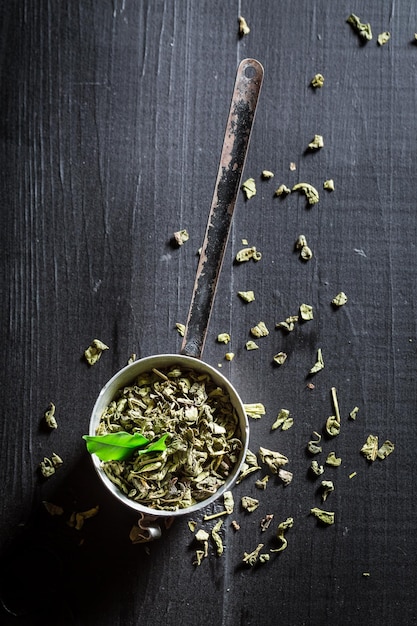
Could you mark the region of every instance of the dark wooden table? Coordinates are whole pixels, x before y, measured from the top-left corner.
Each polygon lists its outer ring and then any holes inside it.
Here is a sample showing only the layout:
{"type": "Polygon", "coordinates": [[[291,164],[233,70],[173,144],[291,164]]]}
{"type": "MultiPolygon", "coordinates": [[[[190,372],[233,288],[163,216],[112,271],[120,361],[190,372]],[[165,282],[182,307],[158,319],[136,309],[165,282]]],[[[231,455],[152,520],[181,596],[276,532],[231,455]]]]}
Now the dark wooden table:
{"type": "MultiPolygon", "coordinates": [[[[417,6],[413,0],[371,3],[317,0],[267,1],[63,1],[7,0],[2,3],[1,50],[1,247],[2,268],[1,379],[1,623],[21,625],[250,625],[417,624],[416,577],[416,286],[417,6]],[[265,468],[234,488],[235,513],[225,518],[221,533],[226,551],[219,557],[212,542],[201,566],[194,565],[196,544],[185,515],[154,543],[133,545],[128,536],[138,516],[108,494],[96,476],[83,442],[93,405],[102,385],[136,353],[138,357],[180,350],[181,339],[174,325],[186,319],[198,257],[206,223],[237,64],[247,56],[263,62],[265,77],[244,176],[256,179],[257,195],[249,200],[239,196],[203,358],[224,373],[238,389],[245,403],[264,403],[266,415],[251,421],[250,448],[255,453],[262,446],[287,454],[294,481],[286,487],[272,475],[264,492],[255,487],[265,468]],[[366,461],[360,450],[370,434],[395,442],[395,451],[384,460],[366,461]],[[307,181],[319,190],[320,203],[309,207],[303,194],[274,197],[278,185],[292,186],[307,181]],[[315,318],[286,333],[274,325],[297,312],[301,303],[312,304],[315,318]],[[327,417],[335,413],[330,389],[336,388],[342,417],[340,435],[328,438],[323,432],[327,417]],[[96,366],[88,367],[82,353],[95,337],[110,346],[96,366]],[[54,452],[61,456],[65,464],[47,481],[39,475],[39,462],[54,452]],[[352,11],[372,26],[373,40],[364,42],[346,21],[352,11]],[[236,264],[233,260],[245,239],[262,253],[262,261],[236,264]],[[252,326],[263,320],[270,331],[254,352],[245,350],[252,326]],[[261,542],[271,560],[249,567],[241,559],[261,542]],[[291,516],[287,549],[275,554],[277,526],[291,516]],[[289,431],[270,430],[281,408],[288,408],[295,421],[289,431]],[[77,531],[70,523],[71,514],[98,506],[100,511],[77,531]],[[294,242],[303,233],[314,255],[308,262],[301,261],[294,242]],[[334,525],[321,525],[309,511],[316,506],[335,513],[334,525]],[[313,458],[305,449],[315,430],[322,435],[322,453],[313,458]],[[45,427],[43,416],[51,401],[56,405],[57,431],[45,427]],[[246,514],[239,505],[244,494],[259,499],[257,511],[246,514]],[[172,247],[172,234],[186,228],[191,238],[181,247],[172,247]],[[307,376],[321,347],[325,368],[311,377],[307,376]],[[322,503],[320,481],[332,480],[336,490],[322,503]],[[306,149],[316,133],[323,136],[324,148],[314,151],[306,149]],[[256,301],[245,305],[236,292],[254,289],[256,301]],[[315,457],[326,471],[315,480],[309,468],[315,457]],[[245,16],[251,33],[238,36],[238,15],[245,16]],[[331,450],[343,461],[338,468],[324,464],[331,450]],[[61,506],[63,515],[48,515],[43,501],[61,506]],[[337,309],[330,302],[342,290],[349,301],[337,309]],[[324,87],[315,89],[309,83],[318,72],[324,75],[324,87]],[[230,346],[215,341],[219,332],[231,333],[230,346]],[[269,513],[275,517],[265,533],[259,523],[269,513]],[[280,350],[289,356],[281,367],[272,362],[280,350]],[[377,45],[377,35],[389,30],[389,43],[377,45]],[[262,180],[263,169],[274,171],[274,179],[262,180]],[[334,192],[322,189],[328,179],[334,179],[334,192]],[[234,351],[234,361],[225,361],[226,351],[234,351]],[[356,421],[348,415],[358,405],[356,421]]],[[[214,527],[202,517],[221,509],[221,503],[191,517],[201,529],[214,527]]]]}

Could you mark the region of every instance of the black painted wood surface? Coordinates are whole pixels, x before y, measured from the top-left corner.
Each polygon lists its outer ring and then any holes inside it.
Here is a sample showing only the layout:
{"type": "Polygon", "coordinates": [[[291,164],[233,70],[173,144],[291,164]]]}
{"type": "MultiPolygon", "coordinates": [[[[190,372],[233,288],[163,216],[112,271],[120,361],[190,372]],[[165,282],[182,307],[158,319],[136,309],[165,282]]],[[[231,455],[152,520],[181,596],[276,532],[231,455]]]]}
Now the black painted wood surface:
{"type": "MultiPolygon", "coordinates": [[[[4,0],[1,13],[1,258],[2,262],[1,377],[1,621],[8,624],[117,625],[240,625],[417,624],[415,585],[416,523],[416,195],[417,6],[412,0],[375,2],[308,0],[276,1],[65,1],[4,0]],[[256,57],[265,67],[265,78],[244,175],[256,179],[257,195],[248,201],[239,196],[204,353],[205,360],[220,369],[238,389],[245,403],[263,402],[267,414],[251,423],[250,449],[256,452],[260,445],[287,454],[294,479],[286,488],[272,476],[264,492],[253,485],[265,470],[235,487],[235,513],[223,521],[224,554],[217,556],[213,544],[201,566],[193,566],[195,546],[186,515],[153,544],[133,545],[128,537],[136,516],[113,501],[98,481],[80,437],[87,432],[90,412],[101,387],[131,356],[180,351],[181,339],[174,324],[185,321],[213,190],[236,67],[243,57],[256,57]],[[343,459],[340,468],[326,467],[323,479],[333,480],[336,489],[322,504],[318,480],[311,478],[306,444],[332,413],[331,388],[336,387],[342,416],[340,436],[322,439],[321,463],[332,450],[343,459]],[[264,553],[280,545],[275,536],[278,523],[293,516],[295,525],[287,531],[288,547],[252,569],[241,562],[244,554],[264,542],[264,553]],[[395,451],[386,460],[369,463],[359,452],[369,433],[395,442],[395,451]],[[303,194],[273,197],[281,182],[288,186],[307,181],[319,189],[320,203],[309,207],[303,194]],[[314,306],[314,318],[286,334],[274,325],[296,312],[303,301],[314,306]],[[38,462],[55,451],[65,464],[46,482],[39,477],[38,462]],[[88,367],[81,355],[96,336],[110,347],[95,366],[88,367]],[[353,12],[372,26],[374,38],[364,45],[345,19],[353,12]],[[251,327],[263,320],[271,332],[254,352],[245,350],[251,327]],[[239,264],[232,262],[244,239],[263,253],[261,261],[239,264]],[[72,512],[98,506],[101,510],[78,531],[67,524],[72,512]],[[280,408],[290,409],[295,424],[289,431],[270,431],[280,408]],[[335,512],[335,525],[323,528],[309,512],[315,505],[335,512]],[[305,264],[293,245],[303,233],[315,255],[305,264]],[[51,433],[44,427],[43,413],[54,401],[59,428],[51,433]],[[248,515],[238,504],[244,494],[260,499],[258,510],[248,515]],[[191,239],[178,249],[171,244],[172,234],[183,227],[191,239]],[[326,368],[311,378],[307,377],[321,347],[326,368]],[[324,136],[324,148],[314,152],[305,150],[316,133],[324,136]],[[238,36],[238,15],[244,15],[252,31],[245,37],[238,36]],[[347,293],[348,303],[336,311],[330,301],[340,291],[347,293]],[[63,516],[48,516],[43,500],[64,507],[63,516]],[[236,292],[253,288],[257,300],[245,305],[236,292]],[[318,71],[325,76],[324,88],[313,90],[309,82],[318,71]],[[262,532],[259,523],[266,514],[275,515],[268,531],[262,532]],[[391,41],[379,47],[376,35],[390,30],[391,41]],[[279,368],[271,359],[281,350],[289,356],[279,368]],[[230,346],[215,341],[219,332],[231,333],[230,346]],[[334,179],[334,192],[322,190],[326,179],[334,179]],[[275,172],[273,180],[261,180],[264,168],[275,172]],[[360,407],[356,421],[348,418],[353,406],[360,407]],[[224,360],[226,350],[236,353],[233,362],[224,360]],[[238,532],[231,527],[232,518],[241,524],[238,532]]],[[[222,503],[194,518],[198,526],[210,530],[215,522],[203,522],[203,515],[220,510],[222,503]]]]}

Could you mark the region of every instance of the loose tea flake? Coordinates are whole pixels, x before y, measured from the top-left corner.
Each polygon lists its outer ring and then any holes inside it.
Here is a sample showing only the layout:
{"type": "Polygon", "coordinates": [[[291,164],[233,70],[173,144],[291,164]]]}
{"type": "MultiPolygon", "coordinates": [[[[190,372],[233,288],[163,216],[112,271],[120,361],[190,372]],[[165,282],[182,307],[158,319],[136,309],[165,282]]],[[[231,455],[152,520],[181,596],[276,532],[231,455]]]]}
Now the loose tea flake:
{"type": "Polygon", "coordinates": [[[341,457],[336,457],[336,455],[334,451],[330,451],[325,461],[327,465],[328,465],[336,467],[341,465],[342,461],[341,457]]]}
{"type": "Polygon", "coordinates": [[[263,479],[258,479],[255,483],[255,487],[259,489],[264,490],[267,488],[267,484],[269,480],[269,476],[267,475],[262,478],[263,479]]]}
{"type": "Polygon", "coordinates": [[[324,362],[321,348],[318,348],[317,353],[317,360],[314,366],[310,369],[309,374],[314,374],[318,372],[324,368],[324,362]]]}
{"type": "Polygon", "coordinates": [[[271,430],[275,430],[281,427],[283,431],[287,430],[293,426],[293,419],[290,415],[290,411],[287,409],[281,409],[275,421],[271,426],[271,430]]]}
{"type": "Polygon", "coordinates": [[[372,435],[372,434],[367,437],[366,443],[361,447],[361,452],[365,457],[368,461],[373,461],[377,458],[378,450],[378,436],[372,435]]]}
{"type": "Polygon", "coordinates": [[[55,403],[50,402],[49,407],[49,408],[45,413],[44,415],[45,421],[49,428],[53,429],[57,429],[58,425],[55,416],[55,412],[56,408],[54,404],[55,403]]]}
{"type": "Polygon", "coordinates": [[[211,535],[216,547],[217,555],[219,556],[223,553],[224,549],[223,543],[220,535],[219,532],[223,523],[223,520],[219,520],[215,526],[213,528],[211,532],[211,535]]]}
{"type": "Polygon", "coordinates": [[[250,291],[239,291],[238,294],[241,299],[248,303],[254,301],[255,299],[255,295],[253,290],[248,290],[250,291]]]}
{"type": "Polygon", "coordinates": [[[232,361],[234,358],[235,354],[233,352],[229,352],[225,354],[225,359],[228,361],[232,361]]]}
{"type": "Polygon", "coordinates": [[[97,363],[101,356],[104,351],[109,349],[108,346],[98,339],[94,339],[90,346],[84,351],[84,355],[89,365],[93,365],[97,363]]]}
{"type": "Polygon", "coordinates": [[[347,19],[347,21],[352,27],[362,40],[363,39],[367,41],[372,40],[372,34],[371,25],[368,23],[362,23],[359,17],[352,13],[347,19]]]}
{"type": "Polygon", "coordinates": [[[348,300],[347,296],[344,292],[340,292],[335,296],[331,302],[335,307],[340,307],[346,304],[348,300]]]}
{"type": "Polygon", "coordinates": [[[43,501],[43,504],[45,508],[49,515],[54,516],[59,516],[63,515],[64,511],[64,510],[61,506],[57,505],[54,504],[47,501],[43,501]]]}
{"type": "Polygon", "coordinates": [[[256,499],[248,496],[243,496],[241,499],[241,504],[243,508],[249,512],[253,512],[258,508],[259,504],[259,500],[256,499]]]}
{"type": "Polygon", "coordinates": [[[262,549],[264,547],[264,543],[260,543],[255,550],[250,553],[244,553],[243,562],[251,566],[254,566],[258,560],[259,554],[262,549]]]}
{"type": "Polygon", "coordinates": [[[259,450],[259,454],[263,463],[264,463],[268,466],[272,473],[278,473],[279,468],[282,467],[288,463],[288,458],[284,455],[279,452],[273,451],[266,448],[260,447],[259,450]]]}
{"type": "Polygon", "coordinates": [[[270,179],[274,177],[274,173],[271,171],[267,170],[263,170],[262,173],[262,177],[265,179],[270,179]]]}
{"type": "Polygon", "coordinates": [[[251,333],[253,336],[258,338],[263,337],[269,335],[269,332],[264,322],[260,321],[258,324],[251,328],[251,333]]]}
{"type": "Polygon", "coordinates": [[[309,205],[316,205],[319,201],[319,194],[316,188],[308,183],[302,182],[297,184],[292,187],[292,191],[297,191],[301,192],[305,195],[309,205]]]}
{"type": "Polygon", "coordinates": [[[383,460],[393,452],[395,448],[395,445],[390,440],[386,440],[378,450],[377,455],[379,459],[383,460]]]}
{"type": "Polygon", "coordinates": [[[276,328],[281,328],[288,332],[292,332],[295,328],[295,324],[297,323],[299,318],[298,315],[294,315],[287,317],[285,320],[280,322],[276,324],[276,328]]]}
{"type": "Polygon", "coordinates": [[[278,472],[278,476],[284,484],[284,486],[286,486],[290,484],[293,478],[293,473],[289,471],[282,468],[279,468],[278,472]]]}
{"type": "Polygon", "coordinates": [[[254,178],[248,178],[242,185],[242,189],[246,197],[246,199],[249,199],[256,195],[256,184],[254,178]]]}
{"type": "Polygon", "coordinates": [[[307,445],[307,448],[310,453],[314,455],[318,454],[322,452],[322,446],[318,445],[321,441],[321,435],[315,431],[312,433],[316,436],[316,440],[310,440],[307,445]]]}
{"type": "Polygon", "coordinates": [[[315,507],[310,510],[311,514],[315,516],[318,520],[327,525],[331,525],[334,524],[335,518],[335,514],[334,512],[326,511],[316,507],[315,507]]]}
{"type": "Polygon", "coordinates": [[[217,337],[217,342],[227,344],[229,343],[231,338],[229,334],[227,333],[219,333],[217,337]]]}
{"type": "Polygon", "coordinates": [[[264,532],[268,529],[273,519],[274,515],[272,514],[267,514],[261,521],[260,523],[261,531],[264,532]]]}
{"type": "Polygon", "coordinates": [[[281,522],[278,526],[276,537],[281,542],[281,546],[276,549],[271,549],[271,552],[280,552],[286,549],[288,542],[285,536],[286,530],[293,527],[294,521],[292,517],[288,517],[285,521],[281,522]]]}
{"type": "Polygon", "coordinates": [[[349,416],[351,420],[355,420],[357,416],[358,410],[359,412],[359,407],[355,406],[349,414],[349,416]]]}
{"type": "Polygon", "coordinates": [[[273,357],[273,361],[278,365],[280,366],[283,365],[287,358],[287,353],[283,352],[279,352],[273,357]]]}
{"type": "Polygon", "coordinates": [[[281,184],[276,190],[274,195],[279,197],[285,195],[287,195],[291,193],[291,189],[284,184],[281,184]]]}
{"type": "Polygon", "coordinates": [[[308,145],[309,150],[317,150],[323,147],[324,147],[324,143],[323,136],[321,135],[316,134],[313,139],[308,145]]]}
{"type": "Polygon", "coordinates": [[[335,188],[333,179],[329,179],[323,182],[323,188],[328,191],[334,191],[335,188]]]}
{"type": "Polygon", "coordinates": [[[239,16],[238,20],[239,24],[239,32],[240,36],[244,36],[249,34],[250,33],[250,29],[246,21],[246,20],[243,16],[239,16]]]}
{"type": "Polygon", "coordinates": [[[311,260],[312,256],[313,258],[313,253],[310,247],[308,246],[306,237],[303,235],[299,235],[295,244],[295,246],[296,250],[300,250],[300,256],[301,260],[306,261],[311,260]]]}
{"type": "Polygon", "coordinates": [[[321,73],[317,73],[312,79],[310,85],[314,88],[319,88],[323,87],[324,81],[324,77],[321,73]]]}
{"type": "Polygon", "coordinates": [[[325,470],[324,469],[323,465],[320,465],[317,460],[313,459],[311,462],[310,468],[313,474],[317,476],[319,476],[323,474],[325,470]]]}
{"type": "Polygon", "coordinates": [[[246,262],[252,259],[257,262],[262,258],[262,253],[258,252],[256,246],[244,248],[237,253],[235,258],[237,262],[246,262]]]}
{"type": "Polygon", "coordinates": [[[333,481],[328,480],[324,480],[321,482],[322,492],[322,500],[324,503],[332,491],[334,491],[334,485],[333,481]]]}
{"type": "Polygon", "coordinates": [[[180,323],[176,323],[176,325],[175,325],[177,330],[180,335],[180,336],[184,337],[185,333],[185,328],[186,328],[184,324],[180,323]]]}
{"type": "Polygon", "coordinates": [[[173,237],[175,241],[178,246],[182,246],[185,242],[189,240],[189,234],[187,230],[186,229],[182,229],[180,230],[175,232],[173,236],[173,237]]]}
{"type": "Polygon", "coordinates": [[[248,340],[245,345],[246,350],[250,351],[259,349],[259,346],[252,340],[248,340]]]}
{"type": "Polygon", "coordinates": [[[260,419],[266,412],[264,405],[261,403],[251,403],[249,404],[243,404],[246,414],[250,417],[254,419],[260,419]]]}

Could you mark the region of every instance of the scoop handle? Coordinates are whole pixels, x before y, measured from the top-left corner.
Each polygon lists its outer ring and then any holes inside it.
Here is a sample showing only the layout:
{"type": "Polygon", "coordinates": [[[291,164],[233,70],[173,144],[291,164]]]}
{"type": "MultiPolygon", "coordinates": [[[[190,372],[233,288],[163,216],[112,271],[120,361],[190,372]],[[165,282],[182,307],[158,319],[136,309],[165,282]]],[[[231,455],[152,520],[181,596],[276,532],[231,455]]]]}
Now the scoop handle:
{"type": "Polygon", "coordinates": [[[220,272],[229,235],[232,217],[240,185],[264,72],[262,65],[256,59],[244,59],[239,65],[237,72],[214,192],[198,266],[181,351],[184,355],[201,358],[220,272]]]}

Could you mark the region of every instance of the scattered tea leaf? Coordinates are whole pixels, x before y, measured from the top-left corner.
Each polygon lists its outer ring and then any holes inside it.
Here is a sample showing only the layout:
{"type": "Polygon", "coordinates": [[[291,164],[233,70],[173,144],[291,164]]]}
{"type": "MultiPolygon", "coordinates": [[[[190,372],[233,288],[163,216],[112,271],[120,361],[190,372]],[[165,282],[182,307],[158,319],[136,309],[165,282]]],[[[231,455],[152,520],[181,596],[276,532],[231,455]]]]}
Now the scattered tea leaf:
{"type": "Polygon", "coordinates": [[[308,246],[306,238],[304,235],[299,235],[299,236],[295,244],[295,246],[296,250],[300,250],[300,256],[301,260],[306,261],[311,260],[312,256],[313,258],[313,253],[310,247],[308,246]]]}
{"type": "Polygon", "coordinates": [[[240,36],[244,36],[249,34],[250,33],[250,29],[246,21],[246,20],[243,16],[239,16],[238,20],[239,24],[239,32],[240,36]]]}
{"type": "Polygon", "coordinates": [[[259,500],[256,499],[249,496],[243,496],[241,499],[241,504],[243,508],[249,512],[253,512],[258,508],[259,504],[259,500]]]}
{"type": "Polygon", "coordinates": [[[258,324],[251,328],[251,333],[253,336],[258,338],[263,337],[269,335],[269,332],[264,322],[260,321],[258,324]]]}
{"type": "Polygon", "coordinates": [[[290,484],[293,478],[293,473],[287,470],[282,469],[284,468],[279,468],[278,472],[278,476],[284,484],[284,486],[286,486],[290,484]]]}
{"type": "Polygon", "coordinates": [[[49,407],[49,408],[45,413],[44,415],[45,421],[49,428],[53,429],[57,429],[58,425],[55,416],[55,412],[56,408],[54,404],[55,403],[50,402],[49,407]]]}
{"type": "Polygon", "coordinates": [[[340,307],[346,304],[348,300],[347,296],[344,292],[340,292],[335,296],[331,302],[335,307],[340,307]]]}
{"type": "Polygon", "coordinates": [[[309,374],[314,374],[318,372],[324,368],[324,362],[321,348],[318,348],[317,353],[317,360],[314,366],[310,369],[309,374]]]}
{"type": "Polygon", "coordinates": [[[213,528],[211,532],[211,535],[216,547],[217,555],[219,556],[223,553],[224,549],[223,543],[220,535],[219,532],[223,523],[223,520],[219,520],[213,528]]]}
{"type": "Polygon", "coordinates": [[[324,143],[323,136],[321,135],[316,134],[313,139],[308,145],[308,149],[311,150],[317,150],[323,147],[324,147],[324,143]]]}
{"type": "Polygon", "coordinates": [[[330,525],[334,524],[335,518],[335,514],[334,512],[326,511],[316,507],[315,507],[310,510],[311,514],[315,516],[318,520],[325,524],[330,525]]]}
{"type": "Polygon", "coordinates": [[[286,409],[281,409],[275,421],[271,426],[271,430],[275,430],[281,427],[283,431],[287,430],[293,426],[293,419],[290,415],[290,411],[286,409]]]}
{"type": "Polygon", "coordinates": [[[276,190],[274,195],[279,197],[281,196],[285,196],[291,193],[291,189],[284,184],[281,184],[276,190]]]}
{"type": "Polygon", "coordinates": [[[229,352],[225,354],[225,359],[228,361],[232,361],[234,358],[235,354],[233,352],[229,352]]]}
{"type": "Polygon", "coordinates": [[[249,351],[259,349],[259,346],[252,340],[248,340],[245,345],[246,349],[247,350],[249,351]]]}
{"type": "Polygon", "coordinates": [[[373,461],[377,458],[378,450],[378,436],[372,435],[372,434],[367,437],[366,443],[361,447],[361,452],[365,457],[368,461],[373,461]]]}
{"type": "Polygon", "coordinates": [[[258,560],[259,554],[260,552],[264,546],[264,544],[260,543],[255,550],[250,553],[244,553],[243,562],[251,566],[254,566],[258,560]]]}
{"type": "Polygon", "coordinates": [[[284,352],[279,352],[273,357],[273,361],[278,365],[280,366],[283,365],[286,360],[288,355],[284,352]]]}
{"type": "Polygon", "coordinates": [[[378,450],[377,455],[379,459],[383,460],[393,452],[395,448],[395,445],[390,440],[386,440],[378,450]]]}
{"type": "Polygon", "coordinates": [[[246,199],[249,199],[256,195],[256,184],[254,178],[248,178],[242,185],[242,189],[246,197],[246,199]]]}
{"type": "Polygon", "coordinates": [[[307,200],[309,205],[316,205],[319,201],[319,194],[316,188],[308,183],[302,182],[297,184],[292,187],[292,191],[299,191],[305,194],[307,200]]]}
{"type": "Polygon", "coordinates": [[[324,77],[321,73],[317,73],[312,79],[310,85],[314,88],[319,88],[323,87],[324,81],[324,77]]]}
{"type": "Polygon", "coordinates": [[[309,321],[314,319],[313,307],[310,305],[304,303],[300,305],[300,316],[303,321],[309,321]]]}
{"type": "Polygon", "coordinates": [[[260,521],[261,532],[265,532],[269,527],[273,519],[274,515],[272,514],[268,514],[260,521]]]}
{"type": "Polygon", "coordinates": [[[180,336],[184,337],[185,332],[185,328],[186,328],[184,324],[180,323],[176,323],[176,325],[175,325],[177,330],[180,335],[180,336]]]}
{"type": "Polygon", "coordinates": [[[273,451],[266,448],[260,447],[259,450],[259,454],[263,463],[264,463],[268,466],[272,473],[278,473],[279,468],[282,467],[288,463],[288,458],[279,452],[273,451]]]}
{"type": "Polygon", "coordinates": [[[391,37],[390,32],[386,31],[384,32],[383,32],[378,35],[377,42],[379,46],[385,45],[390,39],[391,37]]]}
{"type": "Polygon", "coordinates": [[[271,549],[271,552],[281,552],[287,548],[288,542],[285,536],[286,530],[293,527],[294,521],[292,517],[288,517],[285,521],[281,522],[278,526],[276,537],[281,542],[281,546],[276,549],[271,549]]]}
{"type": "Polygon", "coordinates": [[[323,182],[323,188],[328,191],[334,191],[335,188],[333,179],[329,179],[323,182]]]}
{"type": "Polygon", "coordinates": [[[276,324],[276,328],[281,328],[288,332],[292,332],[295,328],[295,324],[297,323],[299,318],[298,315],[294,315],[287,317],[285,320],[280,322],[276,324]]]}
{"type": "Polygon", "coordinates": [[[59,516],[63,515],[64,511],[64,510],[61,506],[57,505],[54,504],[47,501],[43,501],[43,504],[45,508],[49,515],[54,516],[59,516]]]}
{"type": "Polygon", "coordinates": [[[352,27],[362,40],[363,39],[367,41],[372,40],[372,32],[371,27],[369,23],[362,23],[359,17],[352,13],[347,19],[347,21],[352,27]]]}
{"type": "Polygon", "coordinates": [[[244,248],[237,253],[235,258],[237,262],[246,262],[250,260],[259,261],[262,257],[262,253],[258,252],[255,246],[244,248]]]}
{"type": "Polygon", "coordinates": [[[323,465],[320,465],[317,460],[313,459],[311,462],[310,466],[311,472],[317,476],[323,475],[322,474],[324,473],[324,469],[323,465]]]}
{"type": "Polygon", "coordinates": [[[104,351],[109,349],[108,346],[98,339],[94,339],[90,346],[84,351],[84,355],[89,365],[93,365],[97,363],[101,356],[104,351]]]}
{"type": "Polygon", "coordinates": [[[263,170],[262,173],[262,177],[265,179],[270,179],[274,177],[274,173],[271,171],[267,170],[263,170]]]}
{"type": "Polygon", "coordinates": [[[269,479],[269,475],[267,475],[262,478],[263,479],[258,479],[255,483],[255,487],[262,490],[266,490],[268,481],[269,479]]]}
{"type": "Polygon", "coordinates": [[[253,301],[255,300],[255,296],[254,291],[250,290],[248,291],[239,291],[238,294],[242,300],[243,300],[248,303],[253,301]]]}
{"type": "Polygon", "coordinates": [[[185,229],[181,229],[181,230],[174,232],[173,237],[175,241],[178,246],[182,246],[185,242],[189,240],[189,234],[187,230],[185,229]]]}
{"type": "Polygon", "coordinates": [[[333,481],[329,480],[324,480],[321,482],[322,492],[322,501],[324,502],[335,488],[334,487],[333,481]]]}
{"type": "Polygon", "coordinates": [[[217,337],[217,342],[227,344],[229,343],[231,338],[229,334],[227,333],[219,333],[217,337]]]}
{"type": "Polygon", "coordinates": [[[337,457],[334,451],[330,451],[325,461],[327,465],[328,465],[336,467],[341,465],[342,461],[342,459],[337,457]]]}
{"type": "Polygon", "coordinates": [[[349,416],[351,420],[355,420],[357,416],[358,410],[359,412],[359,407],[355,406],[349,414],[349,416]]]}
{"type": "Polygon", "coordinates": [[[261,403],[250,403],[248,404],[243,404],[246,414],[250,417],[254,419],[260,419],[266,412],[264,405],[261,403]]]}
{"type": "Polygon", "coordinates": [[[318,454],[322,452],[322,446],[318,445],[321,441],[321,435],[315,431],[314,432],[315,437],[316,435],[316,440],[310,440],[307,445],[307,448],[310,453],[314,455],[318,454]]]}

